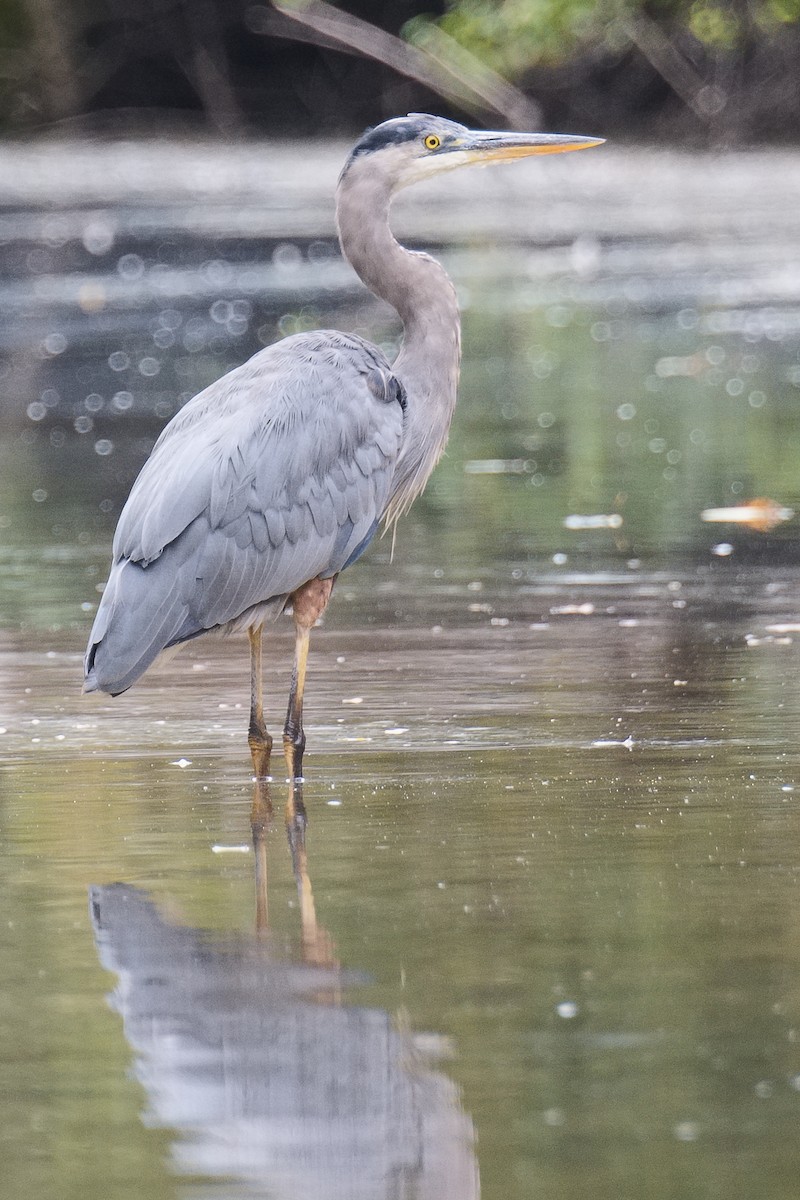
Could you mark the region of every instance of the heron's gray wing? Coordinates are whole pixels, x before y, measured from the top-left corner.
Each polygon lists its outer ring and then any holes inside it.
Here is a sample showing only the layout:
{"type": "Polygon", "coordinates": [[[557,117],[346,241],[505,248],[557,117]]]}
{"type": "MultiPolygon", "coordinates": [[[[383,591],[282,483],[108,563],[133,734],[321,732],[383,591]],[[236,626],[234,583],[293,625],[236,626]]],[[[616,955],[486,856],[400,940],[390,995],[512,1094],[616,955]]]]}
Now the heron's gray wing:
{"type": "Polygon", "coordinates": [[[130,684],[165,646],[235,620],[255,606],[286,597],[309,578],[337,573],[353,560],[371,537],[385,508],[403,433],[403,392],[383,354],[363,340],[329,331],[291,337],[260,353],[192,400],[164,430],[135,484],[121,516],[114,541],[114,566],[93,628],[87,660],[89,683],[110,691],[130,684]],[[104,658],[110,670],[99,671],[104,658]]]}

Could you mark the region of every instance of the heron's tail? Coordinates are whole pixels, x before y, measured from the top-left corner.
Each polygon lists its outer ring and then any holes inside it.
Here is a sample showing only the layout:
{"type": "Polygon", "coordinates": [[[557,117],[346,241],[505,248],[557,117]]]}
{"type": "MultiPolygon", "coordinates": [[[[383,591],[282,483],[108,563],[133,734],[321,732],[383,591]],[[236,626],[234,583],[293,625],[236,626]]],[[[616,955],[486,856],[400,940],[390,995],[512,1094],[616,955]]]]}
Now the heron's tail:
{"type": "Polygon", "coordinates": [[[123,559],[113,565],[91,632],[84,661],[85,673],[84,692],[101,691],[116,695],[128,689],[146,670],[167,646],[187,636],[188,607],[181,597],[178,574],[166,555],[146,566],[123,559]]]}

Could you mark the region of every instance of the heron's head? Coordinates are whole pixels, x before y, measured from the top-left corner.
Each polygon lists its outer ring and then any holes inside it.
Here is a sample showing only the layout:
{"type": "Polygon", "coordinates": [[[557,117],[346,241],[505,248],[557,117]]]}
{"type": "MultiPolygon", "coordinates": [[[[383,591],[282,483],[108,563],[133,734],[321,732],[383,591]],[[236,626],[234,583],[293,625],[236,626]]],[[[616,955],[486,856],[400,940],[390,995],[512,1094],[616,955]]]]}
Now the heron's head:
{"type": "Polygon", "coordinates": [[[355,145],[343,169],[340,183],[352,174],[368,171],[371,176],[383,178],[392,192],[450,169],[466,165],[479,165],[537,155],[558,153],[601,145],[604,139],[554,134],[474,131],[447,119],[426,114],[410,114],[404,117],[391,119],[367,131],[355,145]]]}

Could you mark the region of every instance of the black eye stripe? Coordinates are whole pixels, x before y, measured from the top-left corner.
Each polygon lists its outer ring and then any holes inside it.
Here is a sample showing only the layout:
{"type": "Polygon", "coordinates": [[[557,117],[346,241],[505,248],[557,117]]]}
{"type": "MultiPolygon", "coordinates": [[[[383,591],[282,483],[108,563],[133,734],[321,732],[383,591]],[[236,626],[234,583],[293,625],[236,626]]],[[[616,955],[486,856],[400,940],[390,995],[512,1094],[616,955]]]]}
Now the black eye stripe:
{"type": "Polygon", "coordinates": [[[354,160],[389,147],[409,142],[415,142],[431,152],[441,149],[451,138],[459,139],[469,132],[463,126],[429,114],[410,114],[406,117],[394,118],[366,132],[354,147],[344,169],[345,172],[354,160]],[[434,147],[427,146],[425,139],[429,137],[436,138],[438,144],[434,147]]]}

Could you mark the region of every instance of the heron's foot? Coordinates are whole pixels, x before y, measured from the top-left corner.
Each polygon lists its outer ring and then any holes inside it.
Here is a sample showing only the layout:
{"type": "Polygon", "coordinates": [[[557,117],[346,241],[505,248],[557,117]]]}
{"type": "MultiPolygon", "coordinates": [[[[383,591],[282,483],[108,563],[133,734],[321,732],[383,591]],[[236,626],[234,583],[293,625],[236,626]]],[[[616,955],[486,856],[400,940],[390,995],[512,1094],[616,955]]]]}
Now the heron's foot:
{"type": "Polygon", "coordinates": [[[306,741],[302,728],[293,733],[287,729],[284,733],[283,743],[284,753],[287,765],[289,781],[301,781],[303,777],[302,770],[304,753],[306,741]]]}
{"type": "Polygon", "coordinates": [[[268,779],[270,774],[270,764],[272,745],[272,738],[266,730],[255,729],[251,726],[248,737],[248,742],[250,749],[253,766],[254,778],[259,779],[268,779]]]}

